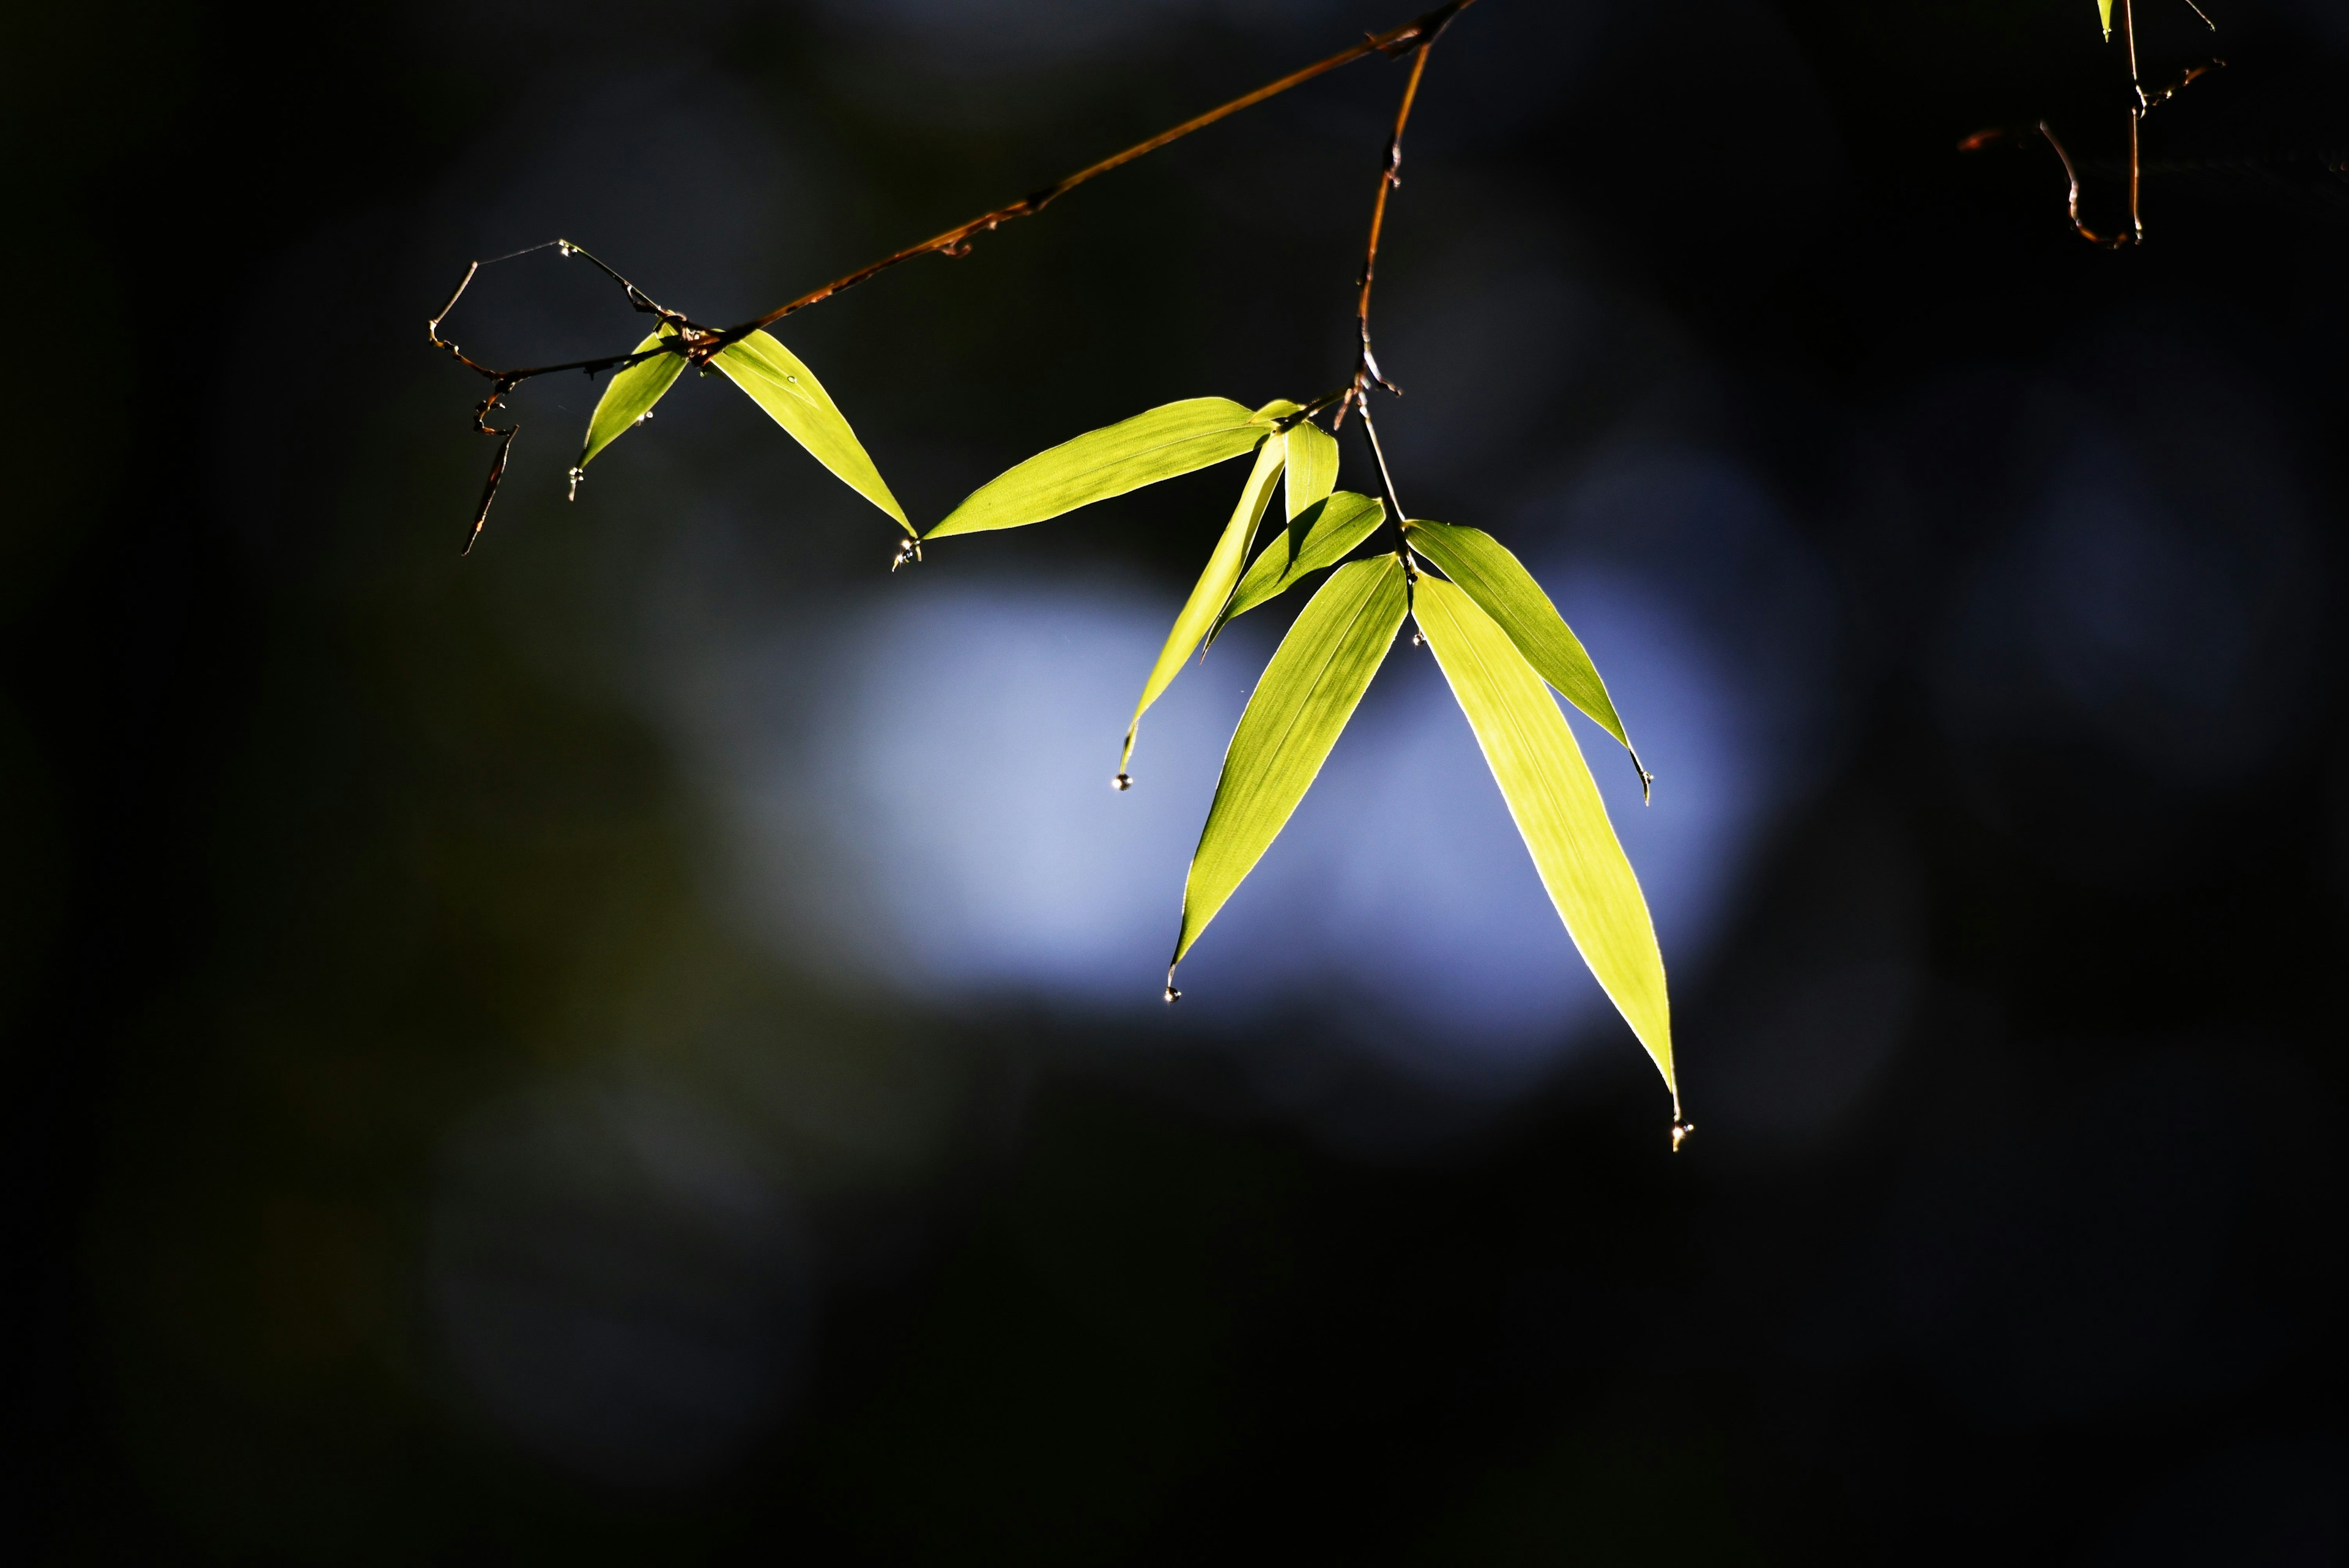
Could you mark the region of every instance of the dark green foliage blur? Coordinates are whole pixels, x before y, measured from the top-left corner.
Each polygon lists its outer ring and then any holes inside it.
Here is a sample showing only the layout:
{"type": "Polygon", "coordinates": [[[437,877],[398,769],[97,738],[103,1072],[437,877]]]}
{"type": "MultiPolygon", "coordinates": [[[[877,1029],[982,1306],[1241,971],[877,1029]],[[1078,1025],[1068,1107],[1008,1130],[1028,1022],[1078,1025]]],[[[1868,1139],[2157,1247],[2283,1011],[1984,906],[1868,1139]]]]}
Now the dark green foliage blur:
{"type": "MultiPolygon", "coordinates": [[[[457,556],[490,448],[464,417],[479,389],[420,331],[470,259],[566,234],[704,320],[740,319],[1339,46],[1409,5],[1024,4],[69,5],[25,2],[0,18],[16,361],[2,389],[12,491],[0,527],[0,992],[13,1334],[3,1532],[14,1560],[74,1563],[2319,1562],[2345,1551],[2340,1121],[2349,779],[2335,615],[2349,484],[2349,192],[2323,165],[2349,146],[2349,33],[2322,0],[2220,4],[2221,47],[2161,22],[2166,58],[2219,47],[2231,66],[2163,115],[2164,157],[2237,161],[2148,184],[2149,247],[2112,257],[2069,238],[2052,159],[1952,151],[1978,127],[2070,115],[2084,159],[2117,155],[2113,71],[2086,1],[1479,0],[1434,54],[1381,267],[1381,350],[1414,511],[1498,530],[1625,421],[1695,431],[1762,477],[1832,588],[1838,726],[1807,792],[1757,842],[1707,960],[1672,976],[1695,1140],[1674,1159],[1651,1070],[1620,1031],[1500,1100],[1450,1096],[1270,1007],[1238,1036],[1131,1051],[1081,1011],[850,983],[822,956],[752,938],[719,883],[737,854],[673,729],[663,639],[678,626],[757,628],[885,582],[895,526],[819,472],[731,389],[687,380],[564,502],[594,387],[527,388],[512,473],[472,557],[457,556]],[[2241,768],[2173,775],[2175,691],[2095,688],[2054,729],[1971,718],[1952,633],[2068,411],[2084,406],[2144,490],[2228,551],[2289,509],[2229,477],[2255,469],[2296,499],[2276,654],[2241,655],[2278,718],[2241,768]],[[1599,291],[1570,364],[1532,363],[1454,323],[1540,265],[1599,291]],[[1915,987],[1849,1104],[1776,1136],[1869,983],[1896,959],[1915,987]]],[[[1343,380],[1361,224],[1399,72],[1373,60],[1195,138],[948,260],[923,259],[789,325],[919,526],[1047,443],[1174,397],[1310,395],[1343,380]]],[[[1055,524],[933,552],[919,584],[1054,579],[1081,558],[1174,602],[1230,484],[1162,485],[1098,528],[1055,524]]],[[[645,328],[580,268],[542,255],[485,271],[451,335],[508,362],[625,350],[645,328]]]]}

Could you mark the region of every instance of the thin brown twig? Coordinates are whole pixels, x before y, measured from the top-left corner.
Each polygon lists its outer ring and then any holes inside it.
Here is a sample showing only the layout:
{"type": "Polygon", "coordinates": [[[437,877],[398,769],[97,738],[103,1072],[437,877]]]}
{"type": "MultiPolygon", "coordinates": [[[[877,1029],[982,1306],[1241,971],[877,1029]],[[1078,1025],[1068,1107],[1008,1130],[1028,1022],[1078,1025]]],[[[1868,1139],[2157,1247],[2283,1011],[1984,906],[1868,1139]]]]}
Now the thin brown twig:
{"type": "Polygon", "coordinates": [[[1397,389],[1380,374],[1371,348],[1369,318],[1377,258],[1390,192],[1399,184],[1403,136],[1433,40],[1432,36],[1417,47],[1386,149],[1374,199],[1359,287],[1357,313],[1360,355],[1355,385],[1361,387],[1363,376],[1393,393],[1397,389]]]}
{"type": "MultiPolygon", "coordinates": [[[[1447,15],[1413,45],[1413,57],[1381,163],[1358,287],[1356,366],[1332,421],[1333,428],[1341,428],[1350,409],[1360,410],[1365,439],[1379,475],[1383,498],[1401,537],[1405,516],[1369,409],[1368,389],[1374,385],[1397,397],[1402,390],[1384,377],[1374,357],[1369,315],[1389,194],[1400,184],[1403,139],[1433,43],[1452,18],[1447,15]]],[[[1406,537],[1402,537],[1398,549],[1406,571],[1407,607],[1413,598],[1418,563],[1406,537]]]]}
{"type": "Polygon", "coordinates": [[[2214,58],[2208,63],[2189,67],[2177,80],[2156,94],[2146,97],[2144,110],[2147,115],[2154,109],[2165,104],[2197,79],[2224,67],[2226,63],[2223,59],[2214,58]]]}
{"type": "Polygon", "coordinates": [[[482,532],[492,505],[501,485],[510,452],[519,430],[519,423],[500,430],[489,426],[482,415],[491,405],[485,403],[481,413],[477,413],[477,425],[481,432],[501,437],[477,507],[477,511],[464,545],[460,550],[460,556],[468,556],[482,532]]]}
{"type": "Polygon", "coordinates": [[[926,254],[964,254],[970,239],[1009,222],[1034,215],[1073,189],[1187,135],[1322,75],[1373,53],[1397,54],[1417,48],[1423,62],[1424,46],[1474,0],[1449,0],[1443,5],[1281,78],[1100,161],[1025,197],[849,273],[759,317],[723,332],[719,347],[841,292],[904,262],[926,254]]]}
{"type": "Polygon", "coordinates": [[[2131,193],[2131,217],[2136,225],[2132,231],[2106,235],[2092,231],[2080,216],[2081,183],[2075,164],[2050,124],[2043,119],[2035,129],[2060,160],[2068,182],[2066,213],[2073,228],[2081,238],[2104,248],[2114,249],[2142,242],[2142,227],[2138,218],[2137,197],[2140,170],[2133,118],[2130,156],[2127,169],[2131,193]]]}

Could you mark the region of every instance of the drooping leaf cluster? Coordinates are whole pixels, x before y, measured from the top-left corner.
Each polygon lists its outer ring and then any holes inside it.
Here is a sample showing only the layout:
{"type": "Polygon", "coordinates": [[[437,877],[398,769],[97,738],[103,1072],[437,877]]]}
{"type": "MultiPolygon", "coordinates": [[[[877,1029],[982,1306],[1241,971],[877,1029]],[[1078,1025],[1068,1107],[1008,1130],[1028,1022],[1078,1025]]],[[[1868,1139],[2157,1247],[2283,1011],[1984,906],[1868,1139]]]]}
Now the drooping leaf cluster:
{"type": "MultiPolygon", "coordinates": [[[[1174,1000],[1174,971],[1271,846],[1309,789],[1408,618],[1415,622],[1457,699],[1558,914],[1587,963],[1671,1086],[1674,1077],[1665,975],[1647,906],[1553,690],[1630,749],[1623,722],[1586,650],[1537,582],[1500,542],[1476,528],[1402,518],[1393,548],[1349,560],[1389,519],[1380,499],[1338,489],[1339,447],[1302,404],[1279,399],[1255,409],[1218,397],[1169,403],[1037,453],[981,486],[928,531],[916,533],[813,372],[763,330],[728,345],[710,360],[829,469],[922,542],[1026,525],[1241,456],[1253,457],[1239,493],[1144,682],[1125,734],[1114,783],[1123,790],[1143,714],[1229,621],[1334,566],[1298,616],[1257,684],[1232,738],[1186,880],[1166,992],[1174,1000]],[[1283,518],[1259,544],[1277,492],[1283,518]]],[[[665,350],[617,372],[594,414],[579,465],[649,413],[687,362],[665,350]]],[[[1453,802],[1423,802],[1424,845],[1439,846],[1453,802]]],[[[664,349],[666,327],[637,351],[664,349]]]]}

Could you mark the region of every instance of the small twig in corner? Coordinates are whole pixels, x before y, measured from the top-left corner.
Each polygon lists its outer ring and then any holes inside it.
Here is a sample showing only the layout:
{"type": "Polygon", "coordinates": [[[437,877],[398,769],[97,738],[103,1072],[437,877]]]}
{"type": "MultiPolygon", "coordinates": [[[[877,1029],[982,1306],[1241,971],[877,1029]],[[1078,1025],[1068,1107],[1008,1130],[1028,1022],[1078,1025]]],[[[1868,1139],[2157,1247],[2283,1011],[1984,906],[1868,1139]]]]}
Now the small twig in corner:
{"type": "MultiPolygon", "coordinates": [[[[1965,137],[1957,144],[1961,152],[1979,151],[2003,142],[2024,144],[2036,136],[2056,153],[2069,182],[2065,213],[2075,234],[2091,244],[2111,250],[2145,244],[2141,202],[2142,177],[2146,167],[2141,153],[2141,128],[2146,118],[2194,81],[2226,65],[2220,58],[2187,69],[2175,82],[2152,94],[2144,88],[2138,62],[2133,0],[2120,0],[2121,25],[2134,102],[2128,108],[2127,174],[2128,227],[2108,234],[2091,229],[2080,215],[2081,184],[2077,165],[2048,121],[2041,119],[2028,131],[1992,128],[1965,137]]],[[[2214,32],[2217,27],[2192,0],[2184,2],[2214,32]]]]}

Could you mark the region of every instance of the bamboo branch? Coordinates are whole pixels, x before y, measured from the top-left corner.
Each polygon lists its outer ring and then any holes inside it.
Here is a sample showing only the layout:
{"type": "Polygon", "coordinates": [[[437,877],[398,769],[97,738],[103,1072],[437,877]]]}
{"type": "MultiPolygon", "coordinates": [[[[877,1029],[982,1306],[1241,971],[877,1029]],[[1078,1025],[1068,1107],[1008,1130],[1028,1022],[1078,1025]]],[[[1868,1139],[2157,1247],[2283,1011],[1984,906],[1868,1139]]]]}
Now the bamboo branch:
{"type": "MultiPolygon", "coordinates": [[[[492,385],[474,412],[477,431],[501,439],[465,549],[478,537],[497,493],[518,425],[494,428],[488,420],[512,389],[541,376],[578,369],[590,377],[605,370],[623,369],[667,351],[703,365],[730,344],[917,256],[936,254],[951,257],[968,254],[971,240],[1009,222],[1035,215],[1071,191],[1189,134],[1369,55],[1419,51],[1391,151],[1391,164],[1398,158],[1401,130],[1424,62],[1424,48],[1471,0],[1450,0],[1432,11],[1314,62],[1111,155],[1022,198],[855,269],[749,321],[720,330],[660,306],[617,272],[565,238],[491,259],[498,262],[553,246],[564,256],[581,255],[621,286],[633,310],[657,317],[676,330],[654,349],[533,367],[501,369],[478,362],[440,334],[441,327],[481,267],[491,262],[473,261],[443,307],[428,323],[428,340],[492,385]]],[[[1369,265],[1366,262],[1361,309],[1367,318],[1369,265]]],[[[1370,253],[1375,256],[1378,219],[1374,216],[1370,253]]]]}
{"type": "MultiPolygon", "coordinates": [[[[2056,153],[2067,179],[2066,217],[2080,238],[2107,250],[2140,245],[2146,242],[2141,203],[2142,179],[2147,168],[2142,156],[2142,124],[2148,116],[2197,79],[2226,65],[2218,58],[2187,69],[2176,81],[2154,94],[2145,90],[2139,65],[2133,0],[2121,0],[2121,26],[2134,101],[2128,108],[2127,177],[2128,228],[2104,234],[2091,229],[2080,215],[2081,184],[2078,167],[2048,121],[2042,119],[2027,132],[1995,128],[1976,132],[1960,140],[1959,151],[1974,152],[2007,140],[2026,140],[2034,134],[2056,153]]],[[[2193,0],[2183,1],[2214,33],[2217,26],[2193,0]]]]}

